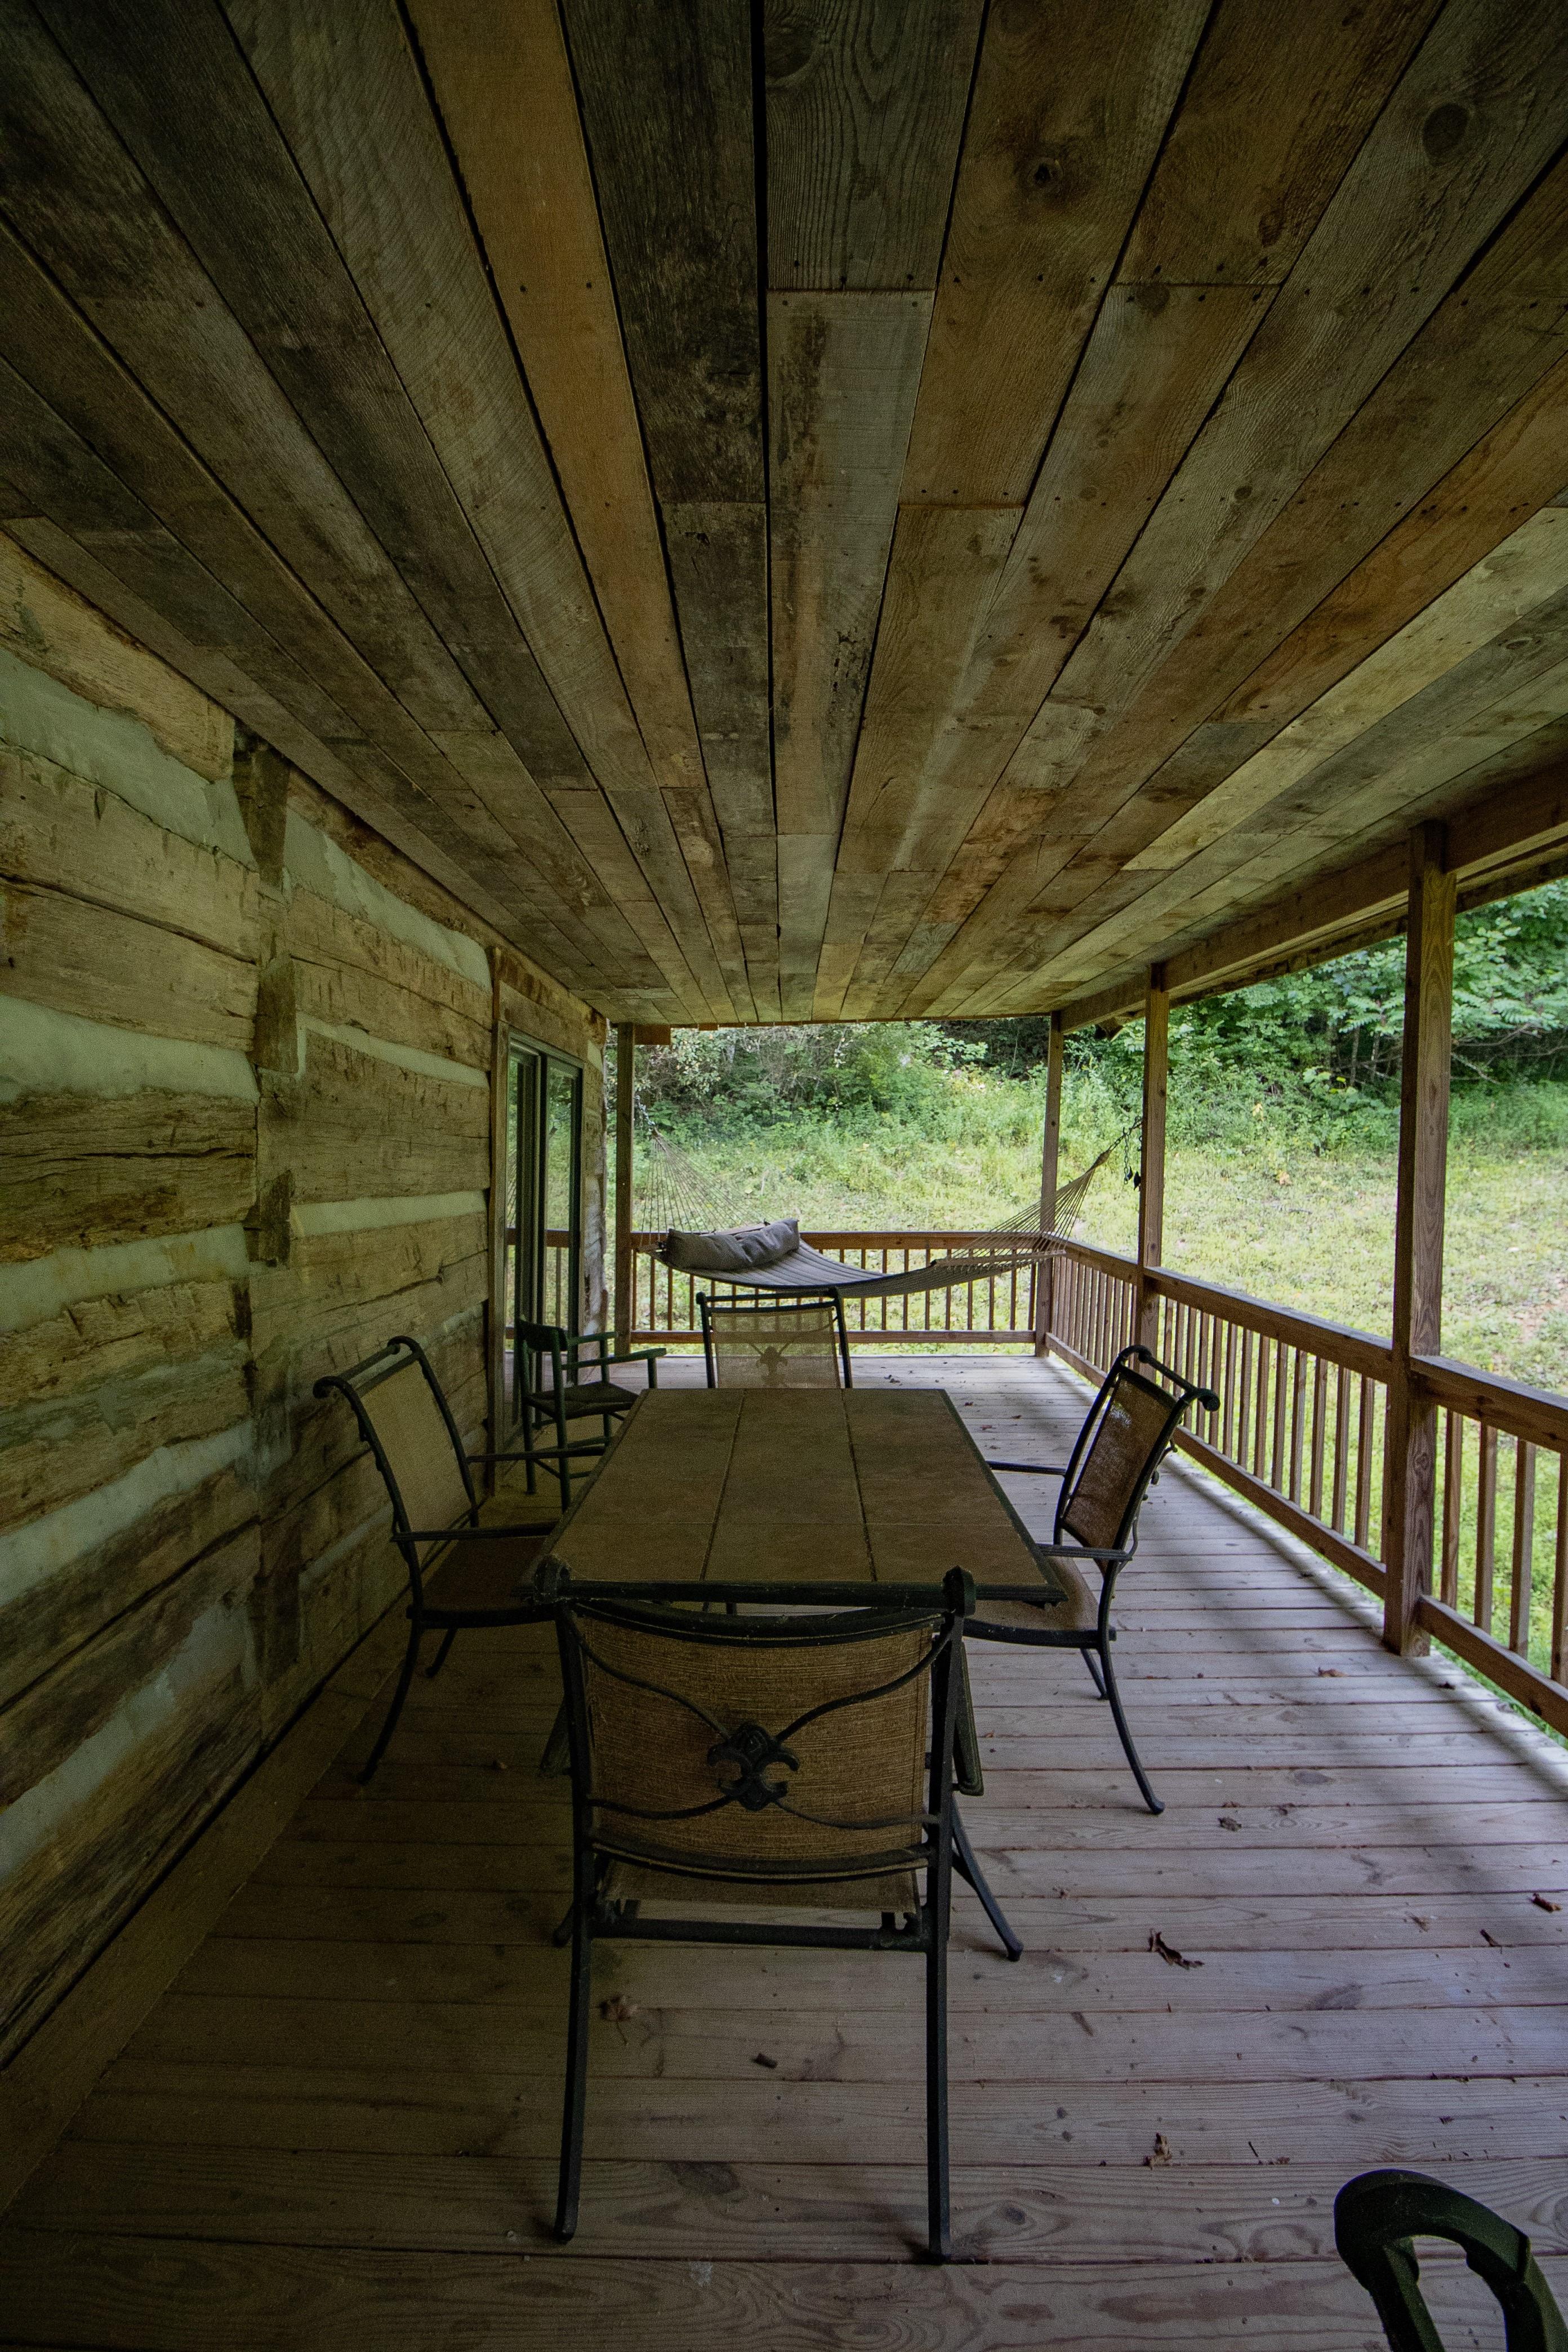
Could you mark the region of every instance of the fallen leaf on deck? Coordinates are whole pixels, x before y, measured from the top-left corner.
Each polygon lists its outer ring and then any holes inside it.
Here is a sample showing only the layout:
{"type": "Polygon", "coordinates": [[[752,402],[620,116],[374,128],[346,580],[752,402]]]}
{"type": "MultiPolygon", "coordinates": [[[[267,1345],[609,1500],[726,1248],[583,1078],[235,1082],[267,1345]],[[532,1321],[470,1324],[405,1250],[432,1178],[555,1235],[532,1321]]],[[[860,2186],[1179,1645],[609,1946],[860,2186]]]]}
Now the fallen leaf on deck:
{"type": "Polygon", "coordinates": [[[1240,1821],[1232,1815],[1222,1814],[1217,1817],[1219,1826],[1223,1829],[1233,1832],[1238,1832],[1242,1826],[1240,1821]]]}
{"type": "Polygon", "coordinates": [[[599,2003],[599,2013],[602,2019],[610,2022],[624,2022],[639,2013],[637,2005],[618,1995],[607,1998],[599,2003]]]}
{"type": "Polygon", "coordinates": [[[1320,1666],[1317,1670],[1318,1675],[1323,1677],[1341,1677],[1342,1670],[1330,1666],[1320,1666]]]}
{"type": "Polygon", "coordinates": [[[1200,1960],[1187,1958],[1180,1950],[1167,1943],[1161,1932],[1156,1929],[1149,1938],[1149,1950],[1156,1953],[1169,1964],[1185,1969],[1203,1967],[1204,1963],[1200,1960]]]}
{"type": "Polygon", "coordinates": [[[1494,1948],[1500,1948],[1500,1940],[1483,1927],[1479,1931],[1482,1940],[1494,1948]]]}
{"type": "Polygon", "coordinates": [[[1560,1912],[1563,1907],[1562,1903],[1538,1892],[1532,1894],[1531,1899],[1533,1905],[1548,1912],[1560,1912]]]}
{"type": "Polygon", "coordinates": [[[489,1761],[490,1769],[497,1771],[503,1772],[510,1769],[504,1760],[499,1758],[491,1758],[489,1761]]]}
{"type": "Polygon", "coordinates": [[[1411,1915],[1413,1923],[1420,1929],[1426,1930],[1430,1928],[1431,1921],[1429,1916],[1411,1915]]]}
{"type": "Polygon", "coordinates": [[[752,2063],[766,2069],[774,2070],[778,2067],[779,2062],[776,2058],[762,2053],[754,2053],[752,2063]]]}
{"type": "Polygon", "coordinates": [[[1163,2133],[1156,2132],[1152,2151],[1145,2157],[1144,2163],[1150,2167],[1166,2166],[1173,2162],[1173,2153],[1163,2133]]]}

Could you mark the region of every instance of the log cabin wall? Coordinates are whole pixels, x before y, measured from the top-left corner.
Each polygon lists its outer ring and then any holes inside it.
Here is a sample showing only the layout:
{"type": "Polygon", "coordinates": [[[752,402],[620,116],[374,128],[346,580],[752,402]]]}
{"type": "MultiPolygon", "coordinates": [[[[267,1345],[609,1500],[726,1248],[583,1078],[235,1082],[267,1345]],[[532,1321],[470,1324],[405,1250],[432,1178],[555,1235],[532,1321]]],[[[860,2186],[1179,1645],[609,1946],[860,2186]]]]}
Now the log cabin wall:
{"type": "Polygon", "coordinates": [[[397,1591],[401,1581],[377,1478],[338,1410],[313,1402],[312,1383],[404,1329],[425,1339],[474,1445],[487,1425],[494,1072],[504,1069],[504,1023],[584,1063],[584,1302],[590,1317],[603,1306],[603,1023],[401,855],[0,538],[0,2056],[16,2047],[397,1591]]]}

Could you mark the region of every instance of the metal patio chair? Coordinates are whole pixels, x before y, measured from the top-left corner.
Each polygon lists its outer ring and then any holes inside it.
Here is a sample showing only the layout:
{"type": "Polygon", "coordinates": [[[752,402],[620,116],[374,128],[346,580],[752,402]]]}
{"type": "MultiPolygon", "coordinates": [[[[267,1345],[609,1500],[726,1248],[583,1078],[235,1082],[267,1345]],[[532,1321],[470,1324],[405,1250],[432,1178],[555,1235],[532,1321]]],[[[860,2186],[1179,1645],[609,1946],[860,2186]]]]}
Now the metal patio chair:
{"type": "Polygon", "coordinates": [[[836,1296],[787,1298],[717,1298],[707,1293],[698,1293],[708,1387],[849,1388],[853,1383],[843,1301],[836,1296]]]}
{"type": "Polygon", "coordinates": [[[409,1580],[409,1640],[391,1706],[360,1780],[367,1784],[378,1768],[405,1705],[425,1632],[435,1629],[444,1635],[428,1677],[439,1675],[459,1631],[536,1622],[542,1612],[532,1598],[518,1599],[518,1591],[554,1527],[480,1525],[471,1465],[519,1461],[517,1453],[468,1454],[437,1375],[418,1341],[398,1335],[362,1363],[314,1383],[318,1400],[338,1393],[348,1402],[386,1486],[393,1511],[393,1538],[403,1558],[409,1580]],[[431,1599],[426,1586],[433,1572],[439,1574],[439,1599],[431,1599]]]}
{"type": "Polygon", "coordinates": [[[610,1364],[643,1362],[647,1367],[647,1386],[658,1386],[657,1361],[667,1352],[663,1348],[616,1350],[612,1334],[573,1334],[562,1328],[521,1321],[515,1328],[526,1372],[517,1400],[529,1494],[534,1493],[537,1465],[554,1462],[563,1511],[570,1507],[572,1464],[575,1457],[603,1454],[610,1440],[613,1423],[637,1402],[638,1391],[618,1386],[607,1377],[610,1364]],[[601,1437],[569,1442],[568,1423],[594,1417],[602,1421],[601,1437]],[[542,1448],[534,1443],[537,1431],[549,1424],[555,1429],[556,1444],[542,1448]],[[583,1357],[596,1349],[598,1364],[584,1366],[583,1357]],[[546,1360],[551,1368],[548,1384],[542,1378],[546,1360]]]}
{"type": "Polygon", "coordinates": [[[1506,2352],[1568,2352],[1568,2326],[1531,2253],[1529,2237],[1480,2203],[1438,2179],[1405,2170],[1384,2169],[1360,2175],[1341,2188],[1334,2202],[1335,2242],[1339,2254],[1374,2303],[1391,2352],[1443,2352],[1443,2345],[1419,2289],[1419,2266],[1412,2242],[1417,2238],[1442,2238],[1459,2247],[1468,2266],[1490,2289],[1502,2310],[1506,2352]]]}
{"type": "Polygon", "coordinates": [[[1066,1466],[1005,1461],[988,1461],[991,1470],[1060,1477],[1051,1542],[1037,1547],[1055,1580],[1066,1589],[1066,1601],[1018,1588],[989,1588],[982,1596],[968,1637],[1079,1651],[1100,1696],[1109,1702],[1124,1753],[1150,1812],[1163,1811],[1139,1759],[1125,1717],[1110,1650],[1117,1633],[1110,1614],[1118,1575],[1136,1550],[1141,1506],[1184,1414],[1194,1402],[1212,1412],[1219,1407],[1219,1397],[1160,1362],[1150,1349],[1135,1343],[1119,1353],[1088,1412],[1066,1466]],[[1078,1561],[1099,1570],[1099,1593],[1078,1561]],[[1134,1369],[1148,1365],[1157,1379],[1134,1369]]]}
{"type": "Polygon", "coordinates": [[[1016,1959],[1020,1948],[973,1864],[954,1808],[952,1754],[961,1694],[962,1630],[973,1603],[973,1583],[956,1569],[937,1585],[574,1585],[565,1568],[547,1560],[535,1581],[555,1615],[562,1663],[573,1786],[574,1898],[557,1938],[574,1946],[556,2236],[570,2239],[576,2226],[588,2066],[594,1943],[603,1937],[911,1953],[925,1958],[928,2242],[934,2259],[949,2254],[946,1966],[952,1872],[971,1878],[1016,1959]],[[879,1924],[813,1925],[742,1916],[778,1908],[879,1914],[879,1924]],[[790,1614],[723,1615],[712,1607],[734,1600],[790,1614]],[[696,1916],[647,1916],[647,1902],[694,1906],[696,1916]]]}

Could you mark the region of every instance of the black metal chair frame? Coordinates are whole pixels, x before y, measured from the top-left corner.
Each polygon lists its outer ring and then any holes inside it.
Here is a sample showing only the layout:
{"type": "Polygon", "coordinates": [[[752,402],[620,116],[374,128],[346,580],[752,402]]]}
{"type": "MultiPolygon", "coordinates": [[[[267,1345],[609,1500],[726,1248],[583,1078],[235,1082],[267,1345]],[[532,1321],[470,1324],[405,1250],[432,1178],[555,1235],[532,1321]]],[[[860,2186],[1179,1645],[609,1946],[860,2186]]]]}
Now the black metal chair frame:
{"type": "Polygon", "coordinates": [[[1051,1603],[1036,1589],[987,1587],[981,1600],[978,1617],[967,1629],[969,1638],[1077,1650],[1082,1654],[1100,1697],[1109,1702],[1123,1751],[1150,1813],[1163,1811],[1140,1759],[1127,1721],[1110,1655],[1116,1632],[1110,1616],[1118,1576],[1137,1549],[1139,1516],[1149,1487],[1174,1442],[1176,1428],[1194,1402],[1212,1412],[1219,1409],[1219,1397],[1165,1365],[1147,1348],[1136,1342],[1119,1352],[1089,1409],[1065,1466],[988,1459],[986,1466],[994,1471],[1060,1477],[1051,1543],[1034,1547],[1043,1559],[1058,1557],[1092,1559],[1100,1570],[1102,1586],[1093,1628],[1020,1627],[984,1622],[985,1598],[1024,1601],[1047,1609],[1051,1603]],[[1120,1381],[1131,1381],[1168,1402],[1163,1428],[1152,1448],[1122,1515],[1112,1547],[1088,1547],[1075,1541],[1063,1522],[1072,1505],[1077,1479],[1120,1381]],[[1140,1363],[1151,1367],[1165,1388],[1132,1369],[1140,1363]]]}
{"type": "Polygon", "coordinates": [[[847,1331],[842,1297],[835,1291],[792,1294],[783,1297],[776,1294],[752,1298],[716,1298],[708,1291],[696,1294],[702,1331],[707,1384],[710,1390],[719,1386],[711,1319],[712,1309],[741,1315],[751,1313],[772,1316],[829,1306],[834,1316],[837,1349],[844,1389],[853,1388],[853,1380],[847,1331]]]}
{"type": "Polygon", "coordinates": [[[598,1382],[607,1388],[609,1364],[646,1362],[649,1388],[658,1386],[657,1361],[668,1352],[663,1348],[616,1350],[612,1333],[573,1335],[563,1328],[521,1321],[513,1327],[528,1373],[517,1396],[529,1494],[534,1493],[537,1465],[553,1461],[563,1512],[571,1504],[571,1463],[575,1456],[602,1454],[610,1441],[613,1422],[637,1400],[636,1391],[614,1389],[615,1402],[572,1402],[570,1397],[581,1380],[581,1360],[584,1351],[598,1349],[598,1382]],[[597,1417],[603,1422],[602,1437],[569,1443],[567,1421],[597,1417]],[[543,1357],[551,1359],[552,1381],[549,1390],[533,1385],[543,1357]],[[533,1443],[536,1431],[552,1423],[557,1443],[542,1448],[533,1443]]]}
{"type": "Polygon", "coordinates": [[[1530,2240],[1522,2231],[1471,2198],[1430,2176],[1388,2168],[1360,2175],[1341,2188],[1334,2204],[1335,2244],[1343,2262],[1373,2299],[1392,2352],[1443,2352],[1442,2343],[1418,2287],[1419,2267],[1412,2242],[1416,2237],[1445,2239],[1459,2247],[1470,2270],[1482,2279],[1502,2307],[1506,2352],[1568,2352],[1568,2326],[1531,2254],[1530,2240]]]}
{"type": "Polygon", "coordinates": [[[401,1334],[356,1366],[317,1381],[312,1392],[319,1401],[338,1393],[347,1401],[385,1485],[393,1508],[393,1536],[410,1578],[409,1638],[393,1699],[360,1780],[367,1784],[378,1769],[405,1703],[425,1632],[435,1629],[445,1636],[426,1675],[432,1679],[441,1672],[458,1631],[537,1622],[543,1612],[533,1598],[500,1609],[458,1608],[428,1600],[425,1580],[441,1557],[421,1562],[421,1543],[549,1537],[550,1527],[482,1525],[470,1466],[522,1460],[517,1452],[468,1454],[444,1391],[421,1344],[401,1334]],[[467,1516],[444,1529],[413,1528],[397,1477],[362,1399],[364,1393],[395,1376],[407,1377],[416,1368],[426,1381],[451,1441],[468,1498],[467,1516]]]}
{"type": "MultiPolygon", "coordinates": [[[[963,1696],[962,1632],[975,1604],[973,1579],[953,1569],[940,1585],[879,1585],[870,1602],[865,1584],[597,1583],[574,1589],[568,1570],[552,1559],[535,1573],[541,1601],[554,1613],[561,1654],[573,1789],[574,1895],[555,1940],[573,1947],[567,2062],[555,2231],[561,2241],[572,2238],[577,2222],[587,2081],[594,1943],[605,1937],[913,1953],[925,1958],[928,2252],[943,2262],[951,2253],[948,2139],[947,1948],[953,1871],[976,1891],[1012,1961],[1022,1949],[976,1864],[954,1802],[953,1759],[963,1696]],[[780,1865],[742,1867],[673,1855],[663,1862],[632,1833],[620,1844],[595,1827],[595,1811],[616,1811],[595,1798],[581,1627],[597,1622],[635,1625],[690,1644],[793,1647],[851,1643],[926,1626],[931,1645],[914,1671],[932,1676],[927,1811],[906,1825],[921,1832],[910,1845],[836,1870],[815,1859],[799,1866],[810,1884],[924,1871],[926,1898],[913,1916],[884,1913],[877,1928],[642,1916],[636,1902],[611,1902],[602,1892],[606,1871],[617,1860],[731,1885],[790,1884],[780,1865]],[[742,1617],[721,1612],[741,1605],[835,1614],[742,1617]]],[[[734,1726],[709,1756],[721,1793],[711,1811],[736,1802],[754,1811],[787,1796],[787,1785],[763,1783],[763,1771],[795,1761],[784,1746],[800,1723],[775,1736],[752,1724],[734,1726]],[[732,1782],[719,1780],[720,1763],[736,1769],[732,1782]]],[[[902,1827],[872,1819],[846,1828],[902,1827]]],[[[896,1683],[858,1696],[883,1696],[896,1683]]]]}

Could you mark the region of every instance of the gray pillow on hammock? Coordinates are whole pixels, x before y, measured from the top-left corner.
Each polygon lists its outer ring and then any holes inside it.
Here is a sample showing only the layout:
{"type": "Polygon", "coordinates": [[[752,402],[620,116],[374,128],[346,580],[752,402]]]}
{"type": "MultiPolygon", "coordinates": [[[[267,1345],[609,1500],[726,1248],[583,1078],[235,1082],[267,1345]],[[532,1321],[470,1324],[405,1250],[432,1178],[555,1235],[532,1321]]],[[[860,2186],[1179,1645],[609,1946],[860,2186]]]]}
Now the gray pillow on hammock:
{"type": "Polygon", "coordinates": [[[687,1232],[670,1228],[658,1254],[663,1263],[675,1270],[719,1276],[743,1273],[777,1265],[799,1247],[799,1224],[797,1219],[780,1219],[769,1223],[733,1231],[687,1232]]]}

